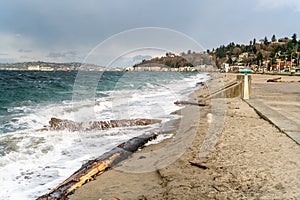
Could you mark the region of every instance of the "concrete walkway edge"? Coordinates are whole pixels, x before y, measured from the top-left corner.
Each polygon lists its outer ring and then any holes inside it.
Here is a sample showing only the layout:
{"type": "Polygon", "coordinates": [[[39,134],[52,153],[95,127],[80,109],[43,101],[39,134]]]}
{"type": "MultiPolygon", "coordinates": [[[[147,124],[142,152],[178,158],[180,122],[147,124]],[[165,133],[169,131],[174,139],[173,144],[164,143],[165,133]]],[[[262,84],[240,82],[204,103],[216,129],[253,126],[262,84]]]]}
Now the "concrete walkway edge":
{"type": "Polygon", "coordinates": [[[282,115],[275,110],[269,107],[262,102],[262,101],[254,99],[250,99],[248,100],[244,100],[246,103],[256,111],[258,115],[272,124],[276,127],[282,132],[284,133],[298,144],[300,145],[300,125],[299,125],[291,120],[282,115]]]}

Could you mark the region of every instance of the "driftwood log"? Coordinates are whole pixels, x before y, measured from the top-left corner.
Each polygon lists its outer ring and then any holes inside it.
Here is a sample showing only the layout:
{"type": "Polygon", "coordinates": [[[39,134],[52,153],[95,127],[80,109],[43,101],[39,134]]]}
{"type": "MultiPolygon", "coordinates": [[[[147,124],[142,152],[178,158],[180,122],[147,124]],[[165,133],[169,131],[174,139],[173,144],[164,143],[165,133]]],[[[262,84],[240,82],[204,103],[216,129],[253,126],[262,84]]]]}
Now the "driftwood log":
{"type": "Polygon", "coordinates": [[[161,120],[155,119],[146,119],[142,118],[132,119],[112,120],[106,121],[101,121],[81,122],[75,122],[70,120],[54,118],[51,118],[50,122],[49,120],[50,127],[46,127],[39,130],[60,130],[79,131],[100,130],[104,130],[110,128],[122,127],[139,126],[144,126],[161,122],[161,120]]]}
{"type": "Polygon", "coordinates": [[[96,176],[101,174],[110,167],[114,166],[127,158],[140,148],[144,146],[147,142],[152,140],[157,137],[157,133],[150,133],[152,134],[142,135],[138,137],[135,137],[121,144],[114,148],[110,151],[95,159],[89,161],[85,164],[78,170],[61,184],[54,188],[49,192],[36,199],[39,200],[63,200],[68,199],[68,195],[72,194],[75,190],[84,184],[95,179],[96,176]]]}
{"type": "Polygon", "coordinates": [[[179,105],[191,105],[202,106],[200,107],[208,106],[204,103],[198,103],[186,101],[175,101],[174,104],[179,105]]]}
{"type": "Polygon", "coordinates": [[[276,78],[268,79],[267,82],[281,82],[281,77],[276,78]]]}
{"type": "Polygon", "coordinates": [[[192,162],[194,161],[189,161],[189,163],[193,166],[197,167],[201,169],[205,169],[203,170],[208,169],[208,167],[200,163],[192,162]]]}

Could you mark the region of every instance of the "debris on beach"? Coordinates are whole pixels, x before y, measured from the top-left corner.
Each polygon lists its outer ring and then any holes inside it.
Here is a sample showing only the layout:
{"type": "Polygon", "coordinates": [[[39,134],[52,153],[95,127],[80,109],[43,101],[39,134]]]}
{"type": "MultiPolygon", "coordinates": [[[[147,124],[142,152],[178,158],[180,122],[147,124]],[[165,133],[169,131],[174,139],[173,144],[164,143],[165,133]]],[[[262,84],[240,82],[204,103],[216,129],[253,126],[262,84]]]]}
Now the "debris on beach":
{"type": "Polygon", "coordinates": [[[50,127],[45,127],[41,129],[40,129],[36,131],[55,130],[68,130],[73,132],[76,131],[82,131],[99,130],[103,130],[111,128],[122,127],[141,126],[145,126],[157,123],[161,123],[161,120],[157,119],[148,119],[144,118],[130,119],[115,120],[103,121],[78,122],[71,121],[71,120],[55,118],[51,118],[50,122],[49,120],[50,127]]]}
{"type": "Polygon", "coordinates": [[[99,157],[93,160],[89,160],[87,163],[83,164],[81,168],[63,182],[49,192],[36,199],[39,200],[45,200],[49,199],[54,200],[68,199],[68,195],[72,194],[76,189],[80,187],[84,184],[95,179],[97,175],[104,173],[108,169],[116,165],[130,156],[140,148],[141,148],[148,142],[156,138],[159,133],[150,133],[152,134],[147,134],[135,137],[125,142],[120,144],[114,148],[110,151],[105,153],[99,157]]]}
{"type": "Polygon", "coordinates": [[[194,105],[202,107],[207,106],[207,104],[203,103],[198,103],[187,101],[175,101],[174,104],[179,105],[194,105]]]}
{"type": "Polygon", "coordinates": [[[281,77],[277,77],[277,78],[268,79],[267,82],[281,82],[281,77]]]}

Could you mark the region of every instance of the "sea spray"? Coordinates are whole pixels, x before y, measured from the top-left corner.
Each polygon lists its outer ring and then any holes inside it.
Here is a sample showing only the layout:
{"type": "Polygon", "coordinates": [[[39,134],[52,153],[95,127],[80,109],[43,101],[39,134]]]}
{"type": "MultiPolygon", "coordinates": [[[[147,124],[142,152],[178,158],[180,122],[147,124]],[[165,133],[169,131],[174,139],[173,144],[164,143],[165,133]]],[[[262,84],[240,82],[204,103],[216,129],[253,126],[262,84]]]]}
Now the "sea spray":
{"type": "MultiPolygon", "coordinates": [[[[99,80],[94,99],[87,99],[77,102],[72,101],[73,87],[77,72],[36,72],[32,73],[24,71],[1,71],[0,76],[5,76],[2,83],[0,105],[1,109],[0,120],[0,179],[3,184],[0,193],[0,199],[33,199],[46,192],[48,188],[52,188],[69,176],[87,160],[94,158],[109,150],[118,144],[138,135],[155,130],[161,129],[160,125],[156,124],[143,127],[135,127],[117,128],[106,130],[83,132],[79,131],[71,132],[65,130],[57,131],[35,131],[47,125],[51,117],[81,121],[89,121],[119,119],[146,118],[160,119],[163,123],[180,117],[170,114],[179,108],[173,102],[179,100],[187,100],[189,94],[196,89],[196,84],[200,81],[205,81],[210,77],[206,74],[194,73],[125,72],[105,72],[99,80]],[[84,116],[86,109],[93,109],[94,116],[84,116]]],[[[168,138],[168,135],[161,138],[168,138]]]]}

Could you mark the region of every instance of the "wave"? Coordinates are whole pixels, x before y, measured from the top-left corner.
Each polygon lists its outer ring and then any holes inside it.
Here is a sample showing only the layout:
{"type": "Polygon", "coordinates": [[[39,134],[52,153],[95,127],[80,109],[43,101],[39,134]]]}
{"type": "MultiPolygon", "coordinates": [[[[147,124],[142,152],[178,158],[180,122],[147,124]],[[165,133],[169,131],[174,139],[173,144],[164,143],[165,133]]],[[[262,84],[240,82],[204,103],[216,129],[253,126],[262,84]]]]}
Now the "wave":
{"type": "MultiPolygon", "coordinates": [[[[160,119],[163,123],[178,118],[178,116],[169,114],[179,109],[173,102],[177,100],[187,100],[187,95],[196,89],[196,84],[201,79],[208,80],[208,76],[204,74],[197,74],[188,77],[173,75],[169,77],[160,76],[151,78],[144,74],[133,80],[133,74],[122,75],[117,76],[118,80],[114,85],[107,86],[105,91],[100,83],[94,98],[75,101],[68,99],[43,102],[25,101],[14,107],[9,107],[11,116],[0,116],[0,131],[7,130],[0,135],[0,180],[5,183],[0,192],[0,199],[33,199],[46,192],[47,188],[52,188],[74,172],[84,162],[110,150],[114,146],[142,133],[153,131],[162,128],[157,124],[141,127],[124,127],[111,130],[98,130],[86,132],[80,131],[71,132],[66,130],[58,131],[51,130],[41,132],[36,130],[49,125],[49,120],[53,117],[81,122],[117,119],[148,118],[160,119]],[[127,79],[127,85],[121,86],[127,79]]],[[[162,135],[160,139],[171,137],[170,135],[162,135]]]]}

